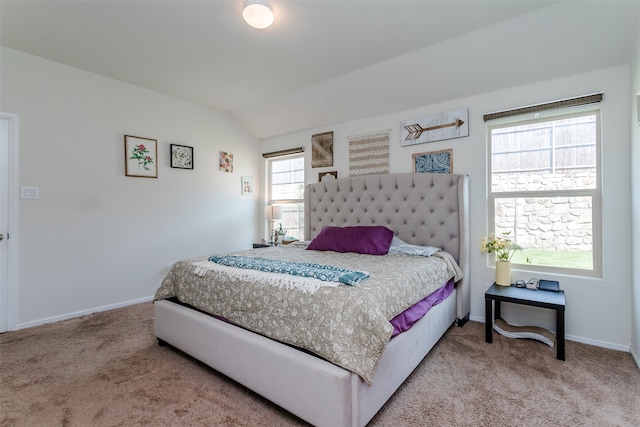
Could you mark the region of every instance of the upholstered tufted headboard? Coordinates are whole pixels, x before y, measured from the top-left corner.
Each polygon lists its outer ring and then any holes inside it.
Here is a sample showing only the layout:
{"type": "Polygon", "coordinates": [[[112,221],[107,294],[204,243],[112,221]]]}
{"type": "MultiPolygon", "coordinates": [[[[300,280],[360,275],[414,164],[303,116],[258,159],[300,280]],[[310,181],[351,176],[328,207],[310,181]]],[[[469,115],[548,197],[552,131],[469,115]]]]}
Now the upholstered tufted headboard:
{"type": "Polygon", "coordinates": [[[397,236],[408,243],[438,247],[452,254],[462,269],[465,277],[457,284],[458,318],[463,320],[470,312],[468,213],[468,176],[459,174],[404,173],[395,174],[363,176],[333,180],[306,186],[304,195],[305,209],[305,240],[311,240],[325,226],[383,225],[393,230],[397,236]]]}

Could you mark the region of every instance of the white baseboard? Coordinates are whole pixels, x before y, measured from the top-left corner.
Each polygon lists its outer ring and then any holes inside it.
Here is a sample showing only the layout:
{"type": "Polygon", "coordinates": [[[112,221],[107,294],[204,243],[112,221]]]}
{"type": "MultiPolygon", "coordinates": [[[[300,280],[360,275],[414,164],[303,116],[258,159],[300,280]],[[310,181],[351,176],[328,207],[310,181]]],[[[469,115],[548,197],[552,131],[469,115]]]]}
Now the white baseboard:
{"type": "Polygon", "coordinates": [[[640,370],[640,357],[636,352],[633,347],[632,347],[630,352],[638,367],[640,370]]]}
{"type": "Polygon", "coordinates": [[[582,343],[599,347],[630,353],[632,347],[628,346],[618,344],[588,339],[587,338],[579,337],[568,335],[565,336],[566,340],[568,340],[582,343]]]}
{"type": "MultiPolygon", "coordinates": [[[[604,348],[631,353],[631,347],[623,345],[617,344],[594,340],[586,338],[569,335],[565,335],[565,339],[569,341],[573,341],[604,348]]],[[[485,323],[485,317],[474,316],[470,316],[470,320],[485,323]]],[[[636,363],[638,363],[638,358],[634,357],[636,359],[636,363]]],[[[513,325],[516,326],[522,326],[520,325],[513,325]]]]}
{"type": "Polygon", "coordinates": [[[53,323],[79,317],[85,315],[111,310],[131,305],[152,301],[153,296],[149,296],[134,300],[113,304],[98,307],[52,317],[32,321],[16,325],[16,330],[38,326],[49,323],[53,323]]]}

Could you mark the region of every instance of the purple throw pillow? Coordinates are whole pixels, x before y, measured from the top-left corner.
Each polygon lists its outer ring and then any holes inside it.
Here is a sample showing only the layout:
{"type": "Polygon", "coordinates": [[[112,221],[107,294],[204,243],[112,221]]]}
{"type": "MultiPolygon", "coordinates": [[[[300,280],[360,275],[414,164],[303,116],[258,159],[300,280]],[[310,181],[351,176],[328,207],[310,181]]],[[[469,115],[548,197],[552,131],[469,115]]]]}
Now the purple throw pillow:
{"type": "Polygon", "coordinates": [[[354,252],[362,254],[379,255],[383,255],[387,253],[391,244],[394,232],[386,227],[382,226],[363,226],[341,227],[325,226],[309,245],[306,249],[310,250],[344,252],[354,252]]]}

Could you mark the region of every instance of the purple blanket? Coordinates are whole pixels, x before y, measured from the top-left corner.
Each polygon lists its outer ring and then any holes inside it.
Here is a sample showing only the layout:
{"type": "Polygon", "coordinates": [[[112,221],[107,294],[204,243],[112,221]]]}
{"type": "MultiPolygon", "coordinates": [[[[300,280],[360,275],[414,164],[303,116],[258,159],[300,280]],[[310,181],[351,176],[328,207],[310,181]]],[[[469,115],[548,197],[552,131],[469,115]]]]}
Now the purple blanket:
{"type": "Polygon", "coordinates": [[[390,322],[394,328],[392,335],[392,337],[408,330],[426,314],[431,308],[444,300],[453,292],[454,286],[454,279],[452,278],[443,286],[428,296],[395,317],[390,322]]]}

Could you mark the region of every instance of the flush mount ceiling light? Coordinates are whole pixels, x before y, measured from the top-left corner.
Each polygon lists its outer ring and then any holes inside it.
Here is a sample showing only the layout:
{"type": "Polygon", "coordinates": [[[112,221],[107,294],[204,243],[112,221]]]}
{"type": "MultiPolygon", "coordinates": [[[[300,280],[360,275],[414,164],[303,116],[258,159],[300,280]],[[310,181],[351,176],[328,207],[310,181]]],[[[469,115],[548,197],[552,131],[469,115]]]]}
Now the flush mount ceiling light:
{"type": "Polygon", "coordinates": [[[263,29],[268,27],[274,22],[274,15],[270,3],[266,0],[246,0],[244,4],[243,17],[247,24],[258,29],[263,29]]]}

